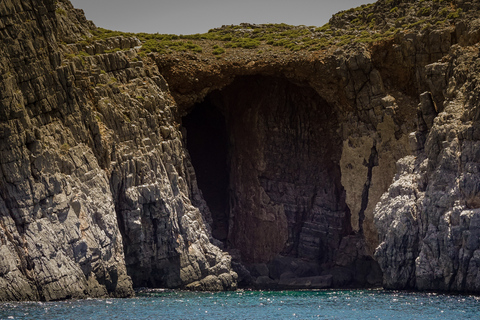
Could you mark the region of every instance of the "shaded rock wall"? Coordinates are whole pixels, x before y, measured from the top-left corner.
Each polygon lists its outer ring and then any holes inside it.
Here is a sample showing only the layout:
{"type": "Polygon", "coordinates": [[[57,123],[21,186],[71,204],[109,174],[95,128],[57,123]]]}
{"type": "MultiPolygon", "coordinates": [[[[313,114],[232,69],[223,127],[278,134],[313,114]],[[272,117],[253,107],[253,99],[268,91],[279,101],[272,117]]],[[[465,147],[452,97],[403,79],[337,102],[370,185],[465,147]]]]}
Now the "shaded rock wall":
{"type": "Polygon", "coordinates": [[[283,79],[251,76],[236,79],[231,85],[220,92],[213,93],[211,100],[225,112],[231,146],[230,155],[230,229],[229,240],[231,246],[240,249],[244,262],[268,262],[280,253],[323,261],[328,261],[344,234],[348,233],[349,218],[345,206],[345,196],[340,181],[340,171],[338,166],[340,151],[337,116],[329,105],[311,88],[297,86],[283,79]]]}
{"type": "Polygon", "coordinates": [[[195,177],[198,182],[198,186],[205,201],[209,203],[207,208],[201,197],[194,199],[194,204],[203,209],[205,217],[212,217],[208,220],[211,225],[212,231],[212,235],[215,239],[225,242],[228,236],[229,222],[229,167],[228,169],[229,139],[225,118],[221,112],[207,100],[195,107],[190,114],[182,119],[182,126],[188,130],[183,130],[183,136],[195,170],[195,177]]]}
{"type": "Polygon", "coordinates": [[[346,51],[333,52],[326,52],[323,56],[309,55],[285,58],[276,57],[251,57],[247,54],[238,62],[203,61],[188,57],[180,63],[166,59],[155,61],[170,84],[174,96],[179,105],[181,114],[188,113],[193,101],[201,101],[208,93],[229,86],[235,77],[247,75],[259,75],[284,79],[302,87],[311,88],[329,105],[337,119],[339,132],[337,136],[345,147],[338,147],[342,154],[340,158],[341,182],[346,191],[346,200],[351,212],[351,223],[353,231],[360,232],[360,226],[370,234],[368,248],[371,255],[377,243],[377,238],[373,223],[373,208],[376,201],[386,189],[394,173],[394,161],[400,158],[408,152],[407,136],[412,124],[406,120],[410,114],[415,114],[416,106],[415,99],[400,91],[386,90],[380,73],[373,65],[374,61],[371,53],[361,46],[346,51]],[[373,156],[371,167],[371,176],[369,181],[369,170],[364,164],[369,162],[374,144],[378,148],[385,148],[385,152],[379,152],[380,166],[373,156]],[[370,192],[363,201],[365,206],[362,210],[362,195],[365,184],[370,192]],[[407,101],[400,108],[396,99],[407,101]],[[190,79],[197,79],[194,83],[190,84],[190,79]],[[362,221],[360,222],[360,211],[362,211],[362,221]]]}
{"type": "MultiPolygon", "coordinates": [[[[427,135],[408,135],[419,127],[422,132],[431,128],[438,113],[445,108],[445,88],[451,77],[449,64],[445,62],[458,39],[465,39],[459,29],[472,30],[471,26],[459,25],[436,30],[426,29],[416,33],[398,33],[393,39],[370,46],[353,46],[315,56],[302,53],[298,57],[250,56],[246,53],[235,61],[204,61],[185,55],[183,60],[156,59],[157,64],[171,86],[172,93],[179,105],[181,115],[187,113],[193,104],[207,97],[224,113],[230,138],[230,197],[234,199],[230,204],[229,240],[231,248],[239,248],[247,261],[256,263],[269,262],[270,272],[256,266],[250,271],[257,276],[275,278],[281,274],[272,271],[282,264],[275,256],[300,256],[298,239],[310,239],[317,251],[305,257],[315,262],[323,261],[323,255],[330,255],[330,264],[319,267],[314,273],[334,274],[334,284],[347,283],[362,272],[361,260],[368,264],[378,245],[384,246],[384,235],[390,232],[392,217],[386,224],[378,224],[374,211],[383,194],[391,185],[397,169],[395,162],[420,149],[427,135]],[[342,144],[333,147],[339,154],[331,160],[341,170],[337,175],[330,169],[328,181],[340,181],[338,190],[344,190],[344,196],[336,198],[338,207],[345,201],[341,216],[351,218],[349,227],[341,217],[342,227],[335,234],[339,236],[329,248],[336,248],[335,253],[321,249],[322,232],[313,232],[307,237],[304,228],[299,229],[292,216],[300,217],[304,211],[301,206],[293,208],[283,197],[288,191],[280,190],[278,181],[291,175],[287,171],[295,167],[297,159],[302,157],[301,153],[293,152],[297,157],[289,157],[289,136],[267,131],[271,126],[266,119],[275,114],[262,113],[262,105],[271,106],[267,110],[275,110],[286,103],[281,93],[272,98],[266,94],[269,90],[258,92],[254,89],[262,83],[258,76],[275,78],[284,83],[289,82],[303,88],[312,88],[324,102],[315,102],[311,105],[328,105],[337,119],[334,126],[323,122],[326,127],[336,128],[331,140],[342,144]],[[236,219],[242,216],[238,204],[251,202],[247,213],[258,218],[246,219],[240,235],[234,236],[236,219]],[[267,227],[258,228],[255,237],[243,230],[256,230],[260,217],[269,217],[267,227]],[[268,168],[269,147],[274,146],[272,153],[280,160],[268,168]],[[241,85],[248,87],[246,96],[239,94],[241,85]],[[245,143],[242,153],[238,151],[236,143],[245,143]],[[262,244],[250,250],[248,242],[262,244]],[[249,239],[235,246],[235,240],[249,239]],[[244,159],[259,159],[250,162],[240,159],[248,154],[244,159]],[[250,78],[250,87],[242,82],[250,78]],[[243,124],[236,130],[235,121],[243,124]],[[347,236],[349,229],[356,235],[347,236]],[[247,112],[249,106],[254,106],[253,111],[247,112]],[[266,178],[269,168],[273,174],[266,178]],[[257,185],[248,190],[247,185],[257,185]],[[287,162],[288,169],[281,166],[287,162]],[[290,211],[290,219],[285,218],[290,211]],[[270,210],[257,210],[266,207],[270,210]],[[266,123],[264,131],[262,121],[266,123]]],[[[399,261],[407,261],[406,256],[416,256],[417,244],[411,240],[401,245],[409,254],[390,257],[399,261]]],[[[276,119],[278,132],[282,132],[281,127],[290,128],[288,122],[276,119]]],[[[316,163],[315,169],[305,169],[309,174],[316,175],[315,170],[325,165],[316,163]]],[[[294,188],[291,198],[298,200],[302,192],[294,188]]],[[[387,266],[393,264],[391,260],[382,265],[383,272],[391,273],[387,266]]],[[[319,188],[325,179],[317,179],[311,184],[319,188]]],[[[415,227],[406,226],[404,230],[416,235],[415,227]]],[[[301,172],[308,164],[299,160],[301,172]]],[[[308,219],[299,218],[302,223],[309,224],[308,219]]],[[[303,98],[294,97],[300,105],[303,98]]],[[[308,120],[304,120],[302,125],[309,126],[308,120]]],[[[301,176],[297,167],[294,175],[301,176]]],[[[297,179],[293,185],[301,185],[297,179]]],[[[301,97],[309,95],[302,91],[301,97]]],[[[296,115],[282,110],[284,114],[296,115]]],[[[364,274],[363,282],[369,275],[364,274]]]]}

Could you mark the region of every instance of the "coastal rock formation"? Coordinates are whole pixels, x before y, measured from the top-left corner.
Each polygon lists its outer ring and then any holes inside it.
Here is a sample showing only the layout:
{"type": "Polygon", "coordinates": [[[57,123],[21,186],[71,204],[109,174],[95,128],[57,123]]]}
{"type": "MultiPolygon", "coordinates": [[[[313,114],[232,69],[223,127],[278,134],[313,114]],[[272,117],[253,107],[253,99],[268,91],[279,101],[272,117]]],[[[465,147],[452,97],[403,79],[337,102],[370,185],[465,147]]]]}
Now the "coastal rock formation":
{"type": "Polygon", "coordinates": [[[125,268],[121,236],[118,227],[107,174],[99,164],[92,147],[99,128],[92,125],[93,115],[82,112],[85,96],[75,95],[81,86],[75,88],[75,68],[73,64],[62,64],[57,38],[54,1],[35,4],[27,1],[3,1],[0,7],[1,25],[1,105],[0,112],[1,126],[0,225],[1,255],[0,270],[2,287],[0,300],[42,299],[49,300],[95,296],[128,296],[133,294],[130,279],[125,268]]]}
{"type": "MultiPolygon", "coordinates": [[[[387,232],[389,224],[383,225],[380,232],[374,220],[374,210],[383,193],[389,188],[396,171],[396,161],[413,152],[410,133],[417,129],[417,105],[421,102],[421,126],[432,127],[437,111],[432,109],[441,92],[437,84],[445,82],[444,63],[434,63],[449,53],[456,28],[448,27],[440,30],[426,31],[414,35],[399,33],[387,42],[381,42],[368,48],[361,45],[314,54],[301,53],[289,58],[266,53],[260,56],[245,52],[232,60],[200,59],[185,54],[182,61],[177,56],[156,58],[156,62],[167,81],[183,117],[189,142],[189,133],[197,137],[207,129],[198,129],[190,123],[205,123],[208,118],[217,120],[206,127],[224,127],[213,136],[226,136],[221,143],[224,161],[222,168],[223,193],[215,193],[208,184],[219,168],[218,163],[209,169],[207,165],[213,152],[206,152],[207,159],[201,159],[202,147],[198,152],[187,143],[195,167],[204,174],[198,174],[199,184],[209,205],[215,199],[227,197],[218,211],[212,210],[214,236],[218,228],[227,249],[242,262],[251,265],[250,272],[254,277],[268,277],[278,283],[283,273],[301,277],[335,274],[333,282],[337,287],[354,283],[358,286],[379,285],[380,269],[373,260],[382,232],[387,232]],[[296,258],[290,263],[305,265],[301,269],[280,263],[277,257],[296,258]],[[265,264],[269,271],[257,273],[258,264],[265,264]],[[427,89],[434,93],[419,95],[427,89]],[[200,109],[209,115],[202,118],[200,109]]],[[[213,139],[204,137],[209,145],[213,139]]]]}
{"type": "Polygon", "coordinates": [[[381,1],[334,15],[328,28],[294,28],[251,25],[218,28],[219,39],[198,35],[187,40],[168,36],[157,43],[159,35],[139,39],[136,35],[112,33],[107,37],[66,0],[20,1],[5,0],[0,5],[0,300],[50,300],[93,297],[129,297],[137,287],[161,287],[197,290],[231,290],[240,286],[283,289],[383,286],[387,288],[480,292],[480,257],[478,163],[478,128],[479,22],[476,3],[424,1],[421,8],[412,1],[381,1]],[[284,39],[268,38],[269,28],[279,28],[278,34],[300,34],[300,39],[286,50],[279,47],[284,39]],[[299,46],[317,38],[338,39],[309,51],[299,46]],[[152,44],[160,44],[156,52],[147,53],[152,44]],[[176,52],[174,40],[186,46],[176,52]]]}
{"type": "Polygon", "coordinates": [[[438,290],[464,292],[478,292],[480,287],[479,274],[479,236],[478,223],[479,219],[478,184],[478,153],[476,132],[478,125],[478,77],[479,73],[478,48],[452,48],[451,53],[442,65],[431,65],[426,68],[440,70],[444,79],[443,86],[435,88],[443,94],[443,102],[439,103],[441,112],[434,118],[436,111],[430,95],[423,95],[419,107],[418,130],[410,136],[415,154],[399,160],[397,174],[394,181],[377,206],[375,212],[376,221],[383,241],[375,253],[384,272],[385,286],[389,288],[413,288],[423,290],[438,290]]]}
{"type": "Polygon", "coordinates": [[[210,243],[208,231],[198,209],[192,206],[189,199],[195,196],[186,186],[192,172],[188,157],[182,147],[182,139],[172,117],[173,102],[168,92],[168,86],[154,67],[147,67],[135,58],[138,40],[121,38],[90,44],[84,49],[103,54],[89,56],[80,54],[76,45],[67,46],[61,43],[89,36],[90,23],[67,1],[56,2],[52,0],[34,4],[28,1],[4,2],[0,5],[1,27],[1,118],[0,241],[0,275],[1,287],[0,300],[56,300],[60,299],[110,296],[123,297],[133,295],[132,278],[136,286],[195,286],[198,280],[204,289],[221,290],[235,287],[236,274],[231,271],[229,256],[210,243]],[[125,51],[103,53],[117,47],[125,51]]]}

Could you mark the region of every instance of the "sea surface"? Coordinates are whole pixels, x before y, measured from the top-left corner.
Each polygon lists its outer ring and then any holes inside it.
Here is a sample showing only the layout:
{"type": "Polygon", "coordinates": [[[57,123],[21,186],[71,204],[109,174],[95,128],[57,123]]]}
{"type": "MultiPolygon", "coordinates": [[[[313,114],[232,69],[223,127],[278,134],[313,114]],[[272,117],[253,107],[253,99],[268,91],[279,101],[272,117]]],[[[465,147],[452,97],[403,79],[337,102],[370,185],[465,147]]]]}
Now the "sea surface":
{"type": "Polygon", "coordinates": [[[476,296],[433,294],[435,293],[417,293],[374,290],[323,290],[319,291],[243,291],[212,293],[200,293],[177,291],[167,291],[139,294],[135,298],[125,299],[94,299],[51,302],[0,303],[0,319],[128,319],[331,319],[480,319],[480,297],[476,296]]]}

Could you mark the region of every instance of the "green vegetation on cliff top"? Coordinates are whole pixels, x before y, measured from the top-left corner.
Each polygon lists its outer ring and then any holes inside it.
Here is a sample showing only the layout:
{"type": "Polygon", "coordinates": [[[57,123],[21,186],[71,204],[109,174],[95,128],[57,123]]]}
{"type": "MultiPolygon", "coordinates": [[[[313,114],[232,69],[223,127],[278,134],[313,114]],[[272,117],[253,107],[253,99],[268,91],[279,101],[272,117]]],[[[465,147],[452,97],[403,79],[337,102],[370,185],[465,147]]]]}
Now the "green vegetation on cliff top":
{"type": "Polygon", "coordinates": [[[353,43],[369,43],[388,39],[393,37],[395,33],[402,31],[428,29],[434,26],[447,26],[463,15],[462,9],[456,7],[454,2],[443,0],[422,0],[418,1],[380,0],[375,3],[366,5],[340,12],[333,16],[328,24],[321,27],[305,26],[292,26],[284,24],[247,24],[223,26],[202,34],[184,35],[135,33],[126,33],[98,28],[92,32],[93,36],[85,41],[100,40],[117,36],[123,36],[136,37],[142,41],[142,50],[143,54],[154,52],[165,54],[176,52],[188,52],[220,55],[231,49],[253,49],[261,47],[265,50],[278,49],[282,51],[312,51],[321,50],[333,45],[340,46],[353,43]]]}

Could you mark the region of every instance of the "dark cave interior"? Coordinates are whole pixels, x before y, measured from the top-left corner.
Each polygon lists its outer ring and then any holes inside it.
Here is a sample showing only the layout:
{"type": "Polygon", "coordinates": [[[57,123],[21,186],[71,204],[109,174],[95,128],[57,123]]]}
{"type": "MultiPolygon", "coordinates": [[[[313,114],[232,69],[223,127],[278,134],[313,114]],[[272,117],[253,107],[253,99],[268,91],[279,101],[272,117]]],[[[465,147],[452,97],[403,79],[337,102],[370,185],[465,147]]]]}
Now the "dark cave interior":
{"type": "Polygon", "coordinates": [[[342,140],[339,135],[341,131],[337,111],[309,86],[295,84],[284,78],[261,76],[241,76],[221,90],[212,91],[181,120],[187,134],[186,142],[196,174],[197,182],[212,215],[212,236],[223,242],[225,250],[239,252],[239,260],[255,275],[257,265],[266,264],[271,279],[279,279],[284,274],[292,274],[297,277],[320,276],[325,273],[336,274],[334,282],[335,287],[351,284],[362,286],[367,283],[367,275],[377,266],[373,261],[353,258],[351,264],[344,264],[342,242],[362,242],[361,234],[352,236],[349,208],[346,204],[339,163],[342,153],[342,140]],[[336,264],[341,260],[341,267],[336,264]]]}
{"type": "Polygon", "coordinates": [[[196,173],[198,185],[212,214],[212,235],[230,248],[239,249],[242,253],[243,260],[253,262],[268,261],[280,254],[324,262],[332,259],[342,237],[349,233],[350,218],[340,177],[339,160],[341,156],[341,140],[338,135],[339,124],[334,109],[310,87],[295,84],[283,78],[260,76],[242,76],[223,89],[213,91],[200,103],[196,104],[186,116],[182,118],[182,123],[187,132],[187,147],[196,173]]]}
{"type": "Polygon", "coordinates": [[[212,227],[212,234],[214,238],[223,242],[227,241],[228,231],[228,202],[229,172],[227,163],[228,159],[228,135],[224,116],[212,103],[209,99],[205,99],[203,102],[195,106],[189,114],[182,119],[182,124],[187,130],[187,146],[195,171],[199,187],[208,206],[212,215],[213,224],[212,227]]]}

